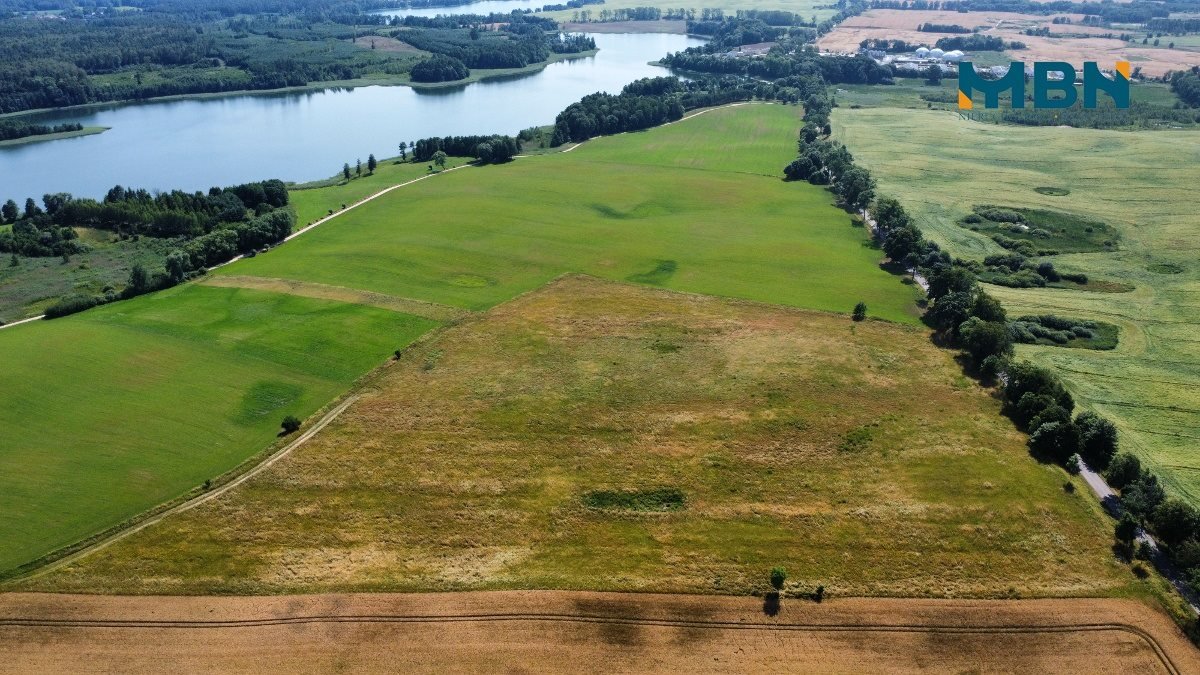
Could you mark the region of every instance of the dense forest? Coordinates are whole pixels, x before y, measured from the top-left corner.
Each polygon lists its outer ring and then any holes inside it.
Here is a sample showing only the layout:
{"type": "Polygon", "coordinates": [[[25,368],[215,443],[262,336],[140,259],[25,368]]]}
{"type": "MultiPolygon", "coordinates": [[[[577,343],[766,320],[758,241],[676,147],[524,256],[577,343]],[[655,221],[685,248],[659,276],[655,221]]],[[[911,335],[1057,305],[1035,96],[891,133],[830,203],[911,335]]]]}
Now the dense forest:
{"type": "MultiPolygon", "coordinates": [[[[468,68],[516,68],[547,60],[554,53],[572,53],[594,49],[594,42],[582,36],[559,37],[555,22],[525,13],[467,16],[436,19],[409,17],[402,20],[365,12],[395,3],[361,0],[349,3],[331,0],[210,0],[194,3],[171,0],[148,0],[124,6],[141,9],[121,11],[86,5],[73,6],[55,17],[0,14],[0,113],[171,95],[270,89],[360,78],[369,75],[398,76],[424,62],[419,55],[375,49],[371,36],[395,37],[426,51],[456,59],[468,68]],[[501,26],[498,30],[482,30],[482,26],[501,26]]],[[[447,60],[422,65],[414,79],[427,82],[466,77],[458,67],[446,69],[447,60]]],[[[55,8],[55,1],[0,0],[9,11],[55,8]]]]}

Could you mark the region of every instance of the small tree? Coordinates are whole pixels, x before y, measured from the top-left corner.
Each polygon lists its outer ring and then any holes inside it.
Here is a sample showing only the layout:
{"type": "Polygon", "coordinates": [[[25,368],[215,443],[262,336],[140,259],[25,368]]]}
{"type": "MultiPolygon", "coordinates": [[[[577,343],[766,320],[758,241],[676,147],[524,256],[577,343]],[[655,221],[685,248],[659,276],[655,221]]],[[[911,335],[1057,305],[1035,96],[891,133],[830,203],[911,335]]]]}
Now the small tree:
{"type": "Polygon", "coordinates": [[[355,171],[357,176],[362,176],[362,162],[359,158],[356,162],[356,167],[355,171]]]}
{"type": "Polygon", "coordinates": [[[407,160],[407,142],[402,141],[399,145],[399,151],[402,162],[403,161],[407,160]]]}
{"type": "Polygon", "coordinates": [[[444,151],[439,150],[434,153],[432,158],[435,165],[437,165],[440,169],[444,169],[446,164],[447,156],[444,151]]]}
{"type": "Polygon", "coordinates": [[[375,172],[377,165],[377,161],[374,155],[370,154],[368,159],[368,163],[367,165],[369,174],[373,174],[375,172]]]}
{"type": "Polygon", "coordinates": [[[769,580],[772,588],[778,591],[782,590],[787,578],[786,570],[783,567],[777,566],[771,570],[769,580]]]}
{"type": "Polygon", "coordinates": [[[855,306],[853,310],[852,319],[855,321],[862,321],[866,318],[867,308],[865,302],[859,301],[855,306]]]}
{"type": "Polygon", "coordinates": [[[301,427],[301,421],[296,417],[292,415],[287,415],[282,421],[281,425],[286,435],[296,432],[301,427]]]}
{"type": "Polygon", "coordinates": [[[1117,489],[1122,489],[1137,480],[1141,473],[1141,465],[1137,457],[1126,452],[1116,454],[1104,475],[1111,486],[1117,489]]]}
{"type": "Polygon", "coordinates": [[[1123,513],[1116,525],[1114,533],[1117,540],[1127,546],[1131,546],[1138,532],[1138,521],[1130,513],[1123,513]]]}
{"type": "Polygon", "coordinates": [[[1079,474],[1081,469],[1080,458],[1079,454],[1072,454],[1064,463],[1064,467],[1067,472],[1073,475],[1079,474]]]}
{"type": "Polygon", "coordinates": [[[349,164],[345,162],[343,169],[343,176],[346,181],[349,181],[351,177],[351,170],[349,164]]]}
{"type": "Polygon", "coordinates": [[[150,277],[145,267],[136,262],[131,270],[127,285],[130,292],[135,295],[147,292],[150,288],[150,277]]]}

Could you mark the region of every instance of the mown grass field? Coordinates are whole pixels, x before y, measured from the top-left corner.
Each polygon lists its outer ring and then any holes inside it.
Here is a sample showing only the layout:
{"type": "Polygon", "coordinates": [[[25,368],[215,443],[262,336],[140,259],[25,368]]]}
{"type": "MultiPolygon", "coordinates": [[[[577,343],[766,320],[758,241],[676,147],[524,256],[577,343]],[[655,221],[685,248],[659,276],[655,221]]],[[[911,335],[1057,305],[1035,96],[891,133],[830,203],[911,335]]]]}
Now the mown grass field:
{"type": "Polygon", "coordinates": [[[744,594],[763,590],[772,565],[786,566],[789,594],[808,594],[820,583],[831,596],[1025,597],[1139,595],[1150,590],[1112,556],[1110,526],[1080,480],[1029,458],[1022,435],[998,412],[999,402],[963,375],[951,352],[934,347],[923,328],[688,294],[572,276],[448,329],[364,383],[360,399],[310,442],[233,491],[22,585],[23,589],[145,594],[273,594],[297,592],[535,588],[744,594]],[[665,509],[654,500],[593,499],[594,495],[651,491],[680,493],[665,509]]]}
{"type": "Polygon", "coordinates": [[[984,125],[965,121],[953,113],[880,107],[834,111],[835,133],[878,178],[881,193],[897,196],[916,217],[926,234],[958,256],[976,258],[1003,251],[992,240],[956,224],[978,202],[1067,212],[1105,222],[1120,233],[1119,250],[1054,256],[1055,265],[1065,271],[1087,273],[1089,278],[1134,285],[1130,293],[1102,293],[1051,288],[1023,290],[992,288],[1013,315],[1050,313],[1104,321],[1120,326],[1120,345],[1106,352],[1048,347],[1019,347],[1018,355],[1055,368],[1065,378],[1082,404],[1112,418],[1120,427],[1123,446],[1137,453],[1165,480],[1171,490],[1200,505],[1200,384],[1200,270],[1197,260],[1196,184],[1200,184],[1200,132],[1190,130],[1137,132],[984,125]],[[1040,194],[1036,187],[1067,188],[1067,196],[1040,194]]]}
{"type": "Polygon", "coordinates": [[[823,188],[781,182],[782,167],[793,157],[800,116],[798,107],[755,105],[718,109],[661,129],[593,140],[570,152],[519,160],[507,165],[463,169],[389,194],[349,212],[333,226],[316,228],[278,251],[217,272],[318,282],[478,310],[496,305],[567,272],[584,272],[616,280],[636,280],[671,288],[848,313],[860,299],[866,302],[872,315],[903,322],[915,322],[915,291],[877,268],[880,255],[823,188]]]}
{"type": "Polygon", "coordinates": [[[4,429],[0,466],[0,571],[4,571],[115,524],[212,479],[271,444],[284,414],[307,416],[339,394],[358,377],[436,323],[381,309],[273,293],[192,285],[103,307],[77,316],[0,331],[0,348],[6,365],[0,372],[0,428],[4,429]]]}

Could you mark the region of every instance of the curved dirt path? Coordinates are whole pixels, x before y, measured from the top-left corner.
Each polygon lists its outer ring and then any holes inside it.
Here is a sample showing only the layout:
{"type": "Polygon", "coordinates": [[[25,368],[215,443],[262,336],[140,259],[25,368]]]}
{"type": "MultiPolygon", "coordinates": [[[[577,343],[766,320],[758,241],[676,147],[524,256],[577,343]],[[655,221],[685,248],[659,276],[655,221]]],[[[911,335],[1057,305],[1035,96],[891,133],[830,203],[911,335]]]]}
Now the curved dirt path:
{"type": "Polygon", "coordinates": [[[1050,672],[1199,672],[1197,653],[1165,616],[1136,601],[1095,599],[1003,601],[836,599],[821,604],[789,598],[776,605],[760,598],[546,591],[511,591],[432,594],[377,594],[226,598],[200,597],[121,597],[12,594],[0,596],[0,651],[10,672],[60,672],[87,669],[129,672],[347,670],[359,671],[494,672],[497,666],[532,671],[602,671],[955,672],[969,671],[1050,672]]]}

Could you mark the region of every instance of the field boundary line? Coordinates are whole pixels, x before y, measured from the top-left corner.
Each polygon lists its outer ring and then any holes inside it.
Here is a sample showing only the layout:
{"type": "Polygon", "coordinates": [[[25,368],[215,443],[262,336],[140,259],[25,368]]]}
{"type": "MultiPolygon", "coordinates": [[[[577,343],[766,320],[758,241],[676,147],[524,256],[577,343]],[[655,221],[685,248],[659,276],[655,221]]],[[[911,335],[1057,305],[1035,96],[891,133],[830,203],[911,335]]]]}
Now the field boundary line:
{"type": "MultiPolygon", "coordinates": [[[[185,512],[222,495],[259,474],[286,456],[312,438],[360,398],[361,394],[354,394],[329,411],[315,424],[291,442],[231,481],[212,490],[199,495],[104,537],[93,543],[35,570],[27,575],[16,577],[23,580],[36,578],[105,548],[112,544],[155,524],[170,516],[185,512]]],[[[4,620],[0,618],[0,625],[4,625],[4,620]]]]}
{"type": "Polygon", "coordinates": [[[777,623],[675,619],[612,615],[545,613],[489,613],[454,615],[312,615],[255,619],[203,620],[103,619],[50,619],[0,618],[0,627],[112,628],[123,629],[201,629],[246,628],[327,623],[445,623],[545,621],[549,622],[676,627],[724,630],[769,630],[800,632],[830,632],[835,633],[868,632],[950,634],[1031,634],[1035,633],[1126,632],[1143,640],[1168,672],[1178,675],[1179,669],[1156,638],[1147,631],[1133,624],[1119,623],[966,625],[962,624],[943,624],[777,623]]]}

